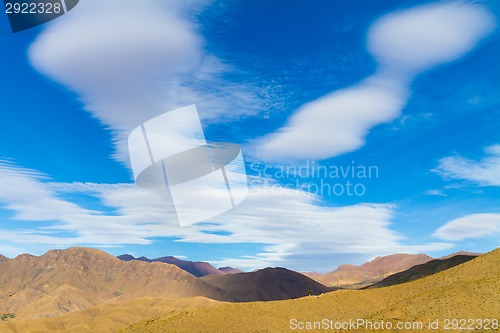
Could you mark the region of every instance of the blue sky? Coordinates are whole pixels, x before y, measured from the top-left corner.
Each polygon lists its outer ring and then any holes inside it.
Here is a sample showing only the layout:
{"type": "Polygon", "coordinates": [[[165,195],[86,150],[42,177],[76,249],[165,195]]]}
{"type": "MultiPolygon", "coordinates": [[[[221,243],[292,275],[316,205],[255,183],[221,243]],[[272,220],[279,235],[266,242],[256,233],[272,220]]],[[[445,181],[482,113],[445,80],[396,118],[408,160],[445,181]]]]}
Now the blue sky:
{"type": "Polygon", "coordinates": [[[81,245],[101,248],[115,255],[126,253],[155,257],[170,255],[247,269],[269,266],[282,266],[302,270],[329,270],[342,263],[360,263],[376,256],[398,252],[425,253],[438,256],[461,250],[484,252],[499,247],[500,223],[500,82],[498,17],[500,12],[499,2],[370,1],[189,1],[182,4],[174,1],[110,1],[84,0],[70,12],[47,24],[16,34],[11,33],[6,15],[0,15],[1,68],[0,195],[0,253],[11,257],[24,252],[41,254],[50,249],[81,245]],[[196,105],[207,141],[240,143],[249,181],[249,194],[241,205],[219,216],[182,228],[166,202],[134,184],[126,142],[129,133],[143,122],[165,112],[192,104],[196,105]],[[375,168],[378,172],[371,177],[295,175],[289,173],[306,167],[330,170],[375,168]],[[346,181],[358,188],[358,194],[348,195],[346,181]]]}

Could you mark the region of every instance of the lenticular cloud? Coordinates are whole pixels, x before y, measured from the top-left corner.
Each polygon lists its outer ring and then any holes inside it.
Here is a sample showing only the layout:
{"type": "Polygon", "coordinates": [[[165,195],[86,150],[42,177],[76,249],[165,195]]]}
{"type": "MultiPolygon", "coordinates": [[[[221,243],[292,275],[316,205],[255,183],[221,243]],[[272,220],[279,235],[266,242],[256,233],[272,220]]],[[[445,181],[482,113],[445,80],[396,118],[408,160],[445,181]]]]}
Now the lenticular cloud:
{"type": "Polygon", "coordinates": [[[376,21],[368,32],[367,47],[379,64],[378,72],[356,85],[336,91],[304,105],[295,113],[281,129],[258,141],[256,154],[267,159],[276,160],[299,159],[325,159],[356,150],[365,145],[365,137],[374,126],[392,121],[400,116],[408,97],[408,85],[416,75],[437,65],[456,60],[475,48],[477,44],[491,32],[495,25],[493,16],[482,6],[460,3],[431,4],[389,14],[376,21]]]}

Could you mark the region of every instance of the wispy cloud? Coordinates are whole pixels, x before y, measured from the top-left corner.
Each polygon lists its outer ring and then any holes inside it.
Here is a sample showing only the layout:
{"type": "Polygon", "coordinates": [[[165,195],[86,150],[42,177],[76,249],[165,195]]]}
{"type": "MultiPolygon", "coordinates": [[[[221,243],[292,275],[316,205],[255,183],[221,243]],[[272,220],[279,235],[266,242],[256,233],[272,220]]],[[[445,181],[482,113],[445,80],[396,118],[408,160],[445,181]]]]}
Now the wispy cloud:
{"type": "Polygon", "coordinates": [[[13,219],[18,220],[31,221],[35,220],[40,221],[44,221],[57,220],[96,213],[82,208],[77,205],[61,199],[57,198],[43,181],[48,178],[41,173],[34,170],[18,167],[10,162],[6,161],[0,161],[0,182],[2,185],[2,191],[0,191],[0,201],[5,202],[5,208],[15,212],[13,219]]]}
{"type": "Polygon", "coordinates": [[[132,190],[134,199],[127,202],[125,199],[120,202],[127,203],[127,209],[118,205],[113,207],[119,214],[110,214],[105,210],[92,210],[84,208],[77,204],[64,199],[52,184],[48,182],[48,177],[36,171],[19,167],[11,163],[1,162],[0,167],[0,181],[4,185],[0,198],[0,202],[4,204],[4,208],[13,213],[9,220],[14,225],[0,231],[0,239],[7,241],[14,241],[19,244],[28,244],[32,243],[62,246],[67,245],[87,244],[104,245],[129,244],[148,244],[152,242],[145,237],[153,235],[155,229],[168,228],[169,214],[160,193],[138,189],[128,184],[118,185],[111,185],[107,191],[103,185],[92,186],[94,194],[98,188],[103,201],[107,198],[103,193],[114,192],[124,193],[124,197],[128,199],[127,193],[132,190]],[[149,202],[147,211],[137,212],[135,203],[143,200],[149,202]],[[28,228],[25,221],[38,222],[38,227],[28,228]],[[72,235],[59,235],[63,231],[72,235]]]}
{"type": "Polygon", "coordinates": [[[379,64],[378,72],[358,84],[329,94],[300,107],[282,128],[255,143],[255,155],[272,160],[309,159],[324,159],[356,150],[365,144],[365,137],[374,126],[392,121],[400,116],[408,97],[408,84],[418,74],[437,65],[456,60],[470,51],[486,36],[492,31],[495,25],[493,16],[483,7],[462,2],[447,3],[431,4],[392,13],[383,17],[373,24],[368,33],[367,47],[379,64]]]}
{"type": "Polygon", "coordinates": [[[439,165],[433,171],[448,179],[457,179],[469,181],[475,184],[483,186],[500,186],[500,145],[495,145],[485,148],[486,157],[480,160],[474,160],[459,156],[453,156],[444,158],[439,161],[439,165]]]}
{"type": "Polygon", "coordinates": [[[446,241],[459,241],[470,238],[479,238],[500,235],[500,214],[486,213],[481,214],[472,214],[452,220],[435,231],[434,235],[446,241]]]}
{"type": "Polygon", "coordinates": [[[436,189],[426,190],[425,194],[433,196],[440,196],[445,197],[448,195],[441,190],[436,189]]]}
{"type": "Polygon", "coordinates": [[[390,228],[394,209],[391,205],[367,203],[342,207],[320,205],[320,198],[305,192],[284,188],[276,188],[261,182],[251,187],[248,198],[237,208],[207,222],[183,228],[179,227],[173,211],[168,210],[161,193],[142,189],[130,184],[54,183],[36,171],[18,167],[10,163],[1,163],[0,168],[0,178],[3,184],[10,184],[2,192],[0,200],[14,214],[12,220],[38,222],[29,228],[22,224],[0,229],[0,240],[11,242],[13,247],[24,247],[36,244],[50,248],[56,246],[85,245],[112,246],[131,244],[151,244],[156,237],[176,237],[180,242],[217,244],[238,243],[268,244],[261,252],[247,257],[226,257],[214,263],[221,265],[229,265],[251,269],[267,266],[286,266],[291,268],[307,270],[326,270],[342,263],[346,256],[358,261],[385,253],[434,251],[451,247],[446,243],[424,244],[416,246],[405,246],[405,238],[390,228]],[[88,195],[101,202],[104,208],[96,210],[88,210],[63,198],[76,193],[88,195]],[[342,253],[342,259],[334,259],[342,253]]]}

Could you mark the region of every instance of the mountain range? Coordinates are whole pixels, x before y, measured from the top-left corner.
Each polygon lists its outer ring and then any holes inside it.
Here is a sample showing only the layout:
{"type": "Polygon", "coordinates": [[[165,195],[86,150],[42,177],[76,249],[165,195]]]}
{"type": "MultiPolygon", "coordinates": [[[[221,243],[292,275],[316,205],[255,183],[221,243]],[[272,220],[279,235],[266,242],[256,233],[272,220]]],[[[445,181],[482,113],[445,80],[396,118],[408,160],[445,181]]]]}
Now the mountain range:
{"type": "MultiPolygon", "coordinates": [[[[374,259],[359,266],[348,264],[342,265],[330,272],[323,274],[313,272],[304,274],[321,283],[327,286],[341,288],[357,289],[367,287],[388,277],[407,270],[413,267],[427,263],[436,259],[424,254],[394,254],[381,257],[379,256],[374,259]]],[[[474,253],[461,251],[438,259],[445,259],[460,255],[472,257],[480,255],[479,253],[474,253]]]]}
{"type": "MultiPolygon", "coordinates": [[[[374,259],[359,266],[348,264],[342,265],[330,272],[323,274],[315,272],[301,273],[307,276],[323,285],[336,289],[343,288],[356,289],[368,287],[394,274],[406,271],[412,267],[427,263],[436,259],[424,254],[395,254],[386,256],[379,256],[374,259]]],[[[146,262],[161,262],[174,265],[197,277],[204,277],[210,275],[222,275],[227,274],[244,273],[241,270],[230,267],[223,267],[218,269],[207,262],[197,262],[182,260],[172,256],[168,256],[152,259],[142,256],[136,258],[129,254],[118,255],[117,258],[124,261],[129,261],[136,260],[146,262]]],[[[461,251],[438,259],[445,259],[460,255],[475,257],[481,254],[461,251]]],[[[226,278],[227,282],[231,278],[226,278]]]]}
{"type": "Polygon", "coordinates": [[[52,250],[39,257],[27,254],[20,255],[14,259],[7,259],[0,262],[0,305],[4,313],[16,313],[18,318],[53,317],[72,312],[83,310],[102,303],[120,303],[139,297],[162,297],[174,299],[201,296],[216,300],[238,302],[259,301],[281,299],[289,299],[308,295],[308,290],[312,289],[314,293],[326,292],[330,289],[299,273],[279,268],[270,268],[250,273],[226,274],[222,272],[208,276],[219,277],[223,279],[201,279],[172,264],[156,261],[148,262],[140,260],[125,261],[99,250],[86,248],[71,248],[66,250],[52,250]]]}
{"type": "Polygon", "coordinates": [[[373,284],[392,274],[406,270],[413,266],[426,263],[434,258],[424,254],[395,254],[382,257],[377,257],[371,261],[358,266],[349,264],[342,265],[333,271],[325,274],[309,274],[307,275],[319,282],[328,286],[332,286],[344,288],[349,287],[355,288],[373,284]]]}
{"type": "MultiPolygon", "coordinates": [[[[363,290],[341,290],[317,296],[275,302],[231,303],[218,303],[212,306],[179,312],[167,313],[131,325],[119,332],[125,333],[168,332],[272,332],[311,331],[350,332],[365,333],[378,332],[382,333],[397,332],[411,333],[434,332],[461,332],[470,331],[458,327],[462,318],[472,319],[475,326],[479,322],[482,328],[473,331],[478,332],[500,332],[497,326],[500,312],[500,248],[456,266],[414,281],[388,287],[363,290]],[[327,325],[360,320],[364,326],[347,329],[335,329],[334,325],[322,330],[299,329],[299,322],[303,325],[319,323],[324,323],[325,318],[327,325]],[[409,325],[403,329],[394,329],[397,323],[409,325]],[[457,329],[453,328],[451,323],[452,319],[457,319],[457,329]],[[438,323],[438,329],[429,328],[430,323],[438,323]],[[382,321],[386,324],[375,330],[373,325],[381,325],[382,321]],[[389,328],[388,322],[395,326],[389,328]],[[448,320],[450,324],[445,328],[448,320]],[[486,322],[490,323],[486,329],[486,322]]],[[[470,321],[466,321],[466,325],[470,325],[470,321]]]]}
{"type": "Polygon", "coordinates": [[[0,261],[0,305],[3,312],[14,312],[20,318],[51,317],[85,309],[103,303],[118,303],[140,297],[158,297],[179,298],[202,296],[217,300],[230,301],[235,300],[228,293],[206,282],[199,279],[176,266],[157,262],[150,263],[138,261],[125,262],[99,250],[87,248],[72,248],[65,250],[52,250],[39,257],[24,254],[13,259],[0,261]]]}
{"type": "MultiPolygon", "coordinates": [[[[329,293],[330,288],[323,286],[299,273],[281,268],[268,268],[249,273],[239,273],[231,275],[217,274],[198,278],[170,264],[160,262],[122,261],[102,251],[83,248],[73,248],[66,250],[51,251],[40,257],[21,255],[14,259],[6,259],[0,262],[0,312],[18,314],[15,319],[0,323],[0,332],[11,333],[45,333],[66,332],[71,333],[152,332],[252,332],[256,331],[289,332],[291,319],[313,321],[328,318],[338,321],[360,318],[375,321],[414,321],[443,320],[447,318],[495,318],[500,312],[500,249],[478,257],[461,255],[431,261],[407,270],[394,281],[384,280],[388,287],[377,285],[365,290],[337,290],[329,293]],[[254,302],[253,299],[266,300],[284,299],[278,301],[254,302]],[[300,297],[310,293],[314,296],[300,297]]],[[[356,332],[372,332],[361,328],[356,332]]],[[[403,332],[424,332],[420,329],[403,332]]],[[[393,332],[393,330],[376,330],[382,332],[393,332]]],[[[487,333],[499,330],[482,330],[487,333]]]]}
{"type": "Polygon", "coordinates": [[[117,258],[124,261],[130,261],[135,260],[147,262],[161,262],[175,265],[176,266],[197,277],[201,277],[212,274],[218,275],[219,274],[228,274],[241,273],[241,270],[229,267],[225,267],[218,269],[206,262],[197,262],[182,260],[172,256],[168,256],[151,259],[143,256],[136,258],[129,254],[118,255],[117,258]]]}

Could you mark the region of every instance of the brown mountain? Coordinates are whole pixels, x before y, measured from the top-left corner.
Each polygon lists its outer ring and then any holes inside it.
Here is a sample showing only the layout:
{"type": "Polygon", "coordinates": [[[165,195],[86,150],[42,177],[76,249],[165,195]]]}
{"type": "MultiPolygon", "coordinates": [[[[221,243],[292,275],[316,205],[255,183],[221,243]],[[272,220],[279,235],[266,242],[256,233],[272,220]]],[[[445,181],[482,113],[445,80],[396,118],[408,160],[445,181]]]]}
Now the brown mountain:
{"type": "Polygon", "coordinates": [[[0,254],[0,262],[10,260],[8,258],[0,254]]]}
{"type": "Polygon", "coordinates": [[[302,297],[307,296],[309,290],[315,295],[327,292],[332,291],[332,288],[327,287],[299,273],[283,268],[266,268],[254,272],[219,275],[209,275],[202,278],[202,280],[228,292],[236,299],[243,302],[254,301],[279,300],[302,297]]]}
{"type": "Polygon", "coordinates": [[[200,279],[172,264],[154,261],[148,262],[141,260],[121,260],[100,250],[85,248],[72,248],[65,250],[52,250],[39,257],[27,254],[0,262],[0,309],[6,313],[15,312],[19,319],[39,317],[52,317],[71,312],[81,310],[104,303],[122,303],[140,297],[183,298],[197,296],[202,296],[217,300],[228,301],[241,301],[289,299],[307,295],[310,288],[314,294],[330,291],[330,289],[298,273],[284,269],[264,269],[254,273],[225,274],[221,271],[217,274],[211,274],[200,279]]]}
{"type": "Polygon", "coordinates": [[[357,285],[361,287],[368,284],[372,284],[381,280],[389,275],[406,270],[413,266],[425,263],[434,259],[424,254],[395,254],[382,257],[377,257],[371,261],[358,266],[348,264],[339,266],[336,270],[325,274],[309,274],[311,278],[325,285],[330,286],[343,287],[357,285]]]}
{"type": "Polygon", "coordinates": [[[147,262],[161,262],[175,265],[176,266],[197,277],[202,277],[210,274],[214,274],[219,275],[224,274],[224,272],[214,267],[210,264],[206,262],[197,262],[182,260],[172,256],[168,256],[151,259],[143,257],[136,258],[128,254],[117,256],[118,259],[126,261],[137,260],[147,262]]]}
{"type": "Polygon", "coordinates": [[[394,274],[370,286],[366,287],[366,289],[376,288],[394,285],[409,282],[443,271],[466,262],[477,257],[477,255],[455,255],[451,257],[447,256],[443,259],[435,259],[423,264],[414,266],[405,271],[394,274]]]}
{"type": "Polygon", "coordinates": [[[84,309],[105,302],[120,302],[139,297],[158,297],[179,298],[195,296],[203,296],[220,300],[233,300],[228,293],[172,265],[161,263],[149,263],[138,261],[122,261],[102,251],[88,248],[72,248],[65,250],[53,250],[39,257],[24,254],[10,260],[0,262],[0,307],[3,312],[12,312],[17,314],[18,318],[45,317],[55,316],[70,312],[84,309]]]}

